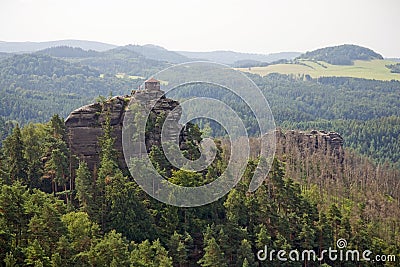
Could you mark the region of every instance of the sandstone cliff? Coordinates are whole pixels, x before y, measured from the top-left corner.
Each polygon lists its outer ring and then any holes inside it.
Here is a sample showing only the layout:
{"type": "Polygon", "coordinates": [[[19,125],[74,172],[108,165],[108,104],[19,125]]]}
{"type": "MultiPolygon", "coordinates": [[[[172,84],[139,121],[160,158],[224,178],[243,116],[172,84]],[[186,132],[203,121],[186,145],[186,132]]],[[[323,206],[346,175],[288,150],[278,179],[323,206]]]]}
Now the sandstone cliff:
{"type": "MultiPolygon", "coordinates": [[[[159,90],[141,90],[139,91],[134,91],[131,96],[118,96],[101,103],[94,103],[74,110],[68,117],[65,122],[68,135],[68,142],[72,153],[77,156],[82,160],[86,161],[91,170],[98,165],[99,159],[100,148],[98,140],[103,134],[102,126],[105,121],[107,112],[111,119],[111,125],[114,129],[113,133],[115,140],[115,148],[118,155],[119,163],[122,168],[126,167],[123,155],[122,144],[122,127],[127,107],[133,101],[145,106],[154,106],[151,112],[151,117],[158,117],[161,113],[168,114],[180,104],[176,101],[165,97],[163,91],[159,90]]],[[[148,135],[146,141],[147,151],[154,145],[160,145],[161,128],[155,127],[148,135]]],[[[180,119],[178,114],[172,117],[176,122],[180,119]]],[[[181,138],[185,138],[183,133],[181,138]]]]}

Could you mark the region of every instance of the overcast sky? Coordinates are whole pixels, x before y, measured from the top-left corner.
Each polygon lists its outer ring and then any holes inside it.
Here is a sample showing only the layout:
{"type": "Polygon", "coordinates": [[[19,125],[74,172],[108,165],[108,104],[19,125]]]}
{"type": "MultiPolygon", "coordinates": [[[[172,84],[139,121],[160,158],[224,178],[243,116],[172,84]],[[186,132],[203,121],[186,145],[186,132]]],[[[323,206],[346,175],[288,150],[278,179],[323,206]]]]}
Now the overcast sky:
{"type": "Polygon", "coordinates": [[[240,0],[116,0],[110,1],[98,0],[0,0],[0,41],[44,41],[66,39],[78,39],[98,41],[119,45],[132,44],[156,44],[171,50],[206,51],[217,50],[230,50],[242,52],[265,53],[288,51],[308,51],[322,47],[343,44],[355,44],[365,46],[372,49],[386,57],[400,57],[400,0],[392,0],[240,0]]]}

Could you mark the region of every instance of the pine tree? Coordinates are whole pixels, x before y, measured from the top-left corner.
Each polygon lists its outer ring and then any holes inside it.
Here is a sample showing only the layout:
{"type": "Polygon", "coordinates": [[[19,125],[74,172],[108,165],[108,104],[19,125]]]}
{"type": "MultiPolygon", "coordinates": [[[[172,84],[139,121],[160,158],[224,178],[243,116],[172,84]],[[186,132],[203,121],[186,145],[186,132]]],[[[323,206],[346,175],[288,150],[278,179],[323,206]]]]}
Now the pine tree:
{"type": "Polygon", "coordinates": [[[99,242],[92,246],[90,250],[87,254],[89,264],[92,266],[109,266],[112,264],[118,266],[129,266],[129,260],[128,243],[125,238],[114,230],[106,234],[99,242]]]}
{"type": "Polygon", "coordinates": [[[109,179],[109,181],[106,186],[106,191],[105,193],[107,209],[107,217],[111,218],[106,227],[107,230],[115,229],[116,230],[130,240],[138,242],[148,239],[154,238],[155,232],[153,219],[141,200],[140,199],[137,194],[137,185],[124,177],[120,171],[117,171],[115,175],[109,179]]]}
{"type": "Polygon", "coordinates": [[[254,255],[255,255],[252,251],[251,244],[247,239],[243,239],[241,242],[241,244],[238,251],[238,262],[239,266],[240,264],[244,265],[246,260],[248,265],[253,266],[255,263],[254,255]]]}
{"type": "Polygon", "coordinates": [[[96,197],[97,213],[95,217],[96,221],[100,224],[102,230],[105,231],[106,228],[107,214],[106,190],[106,186],[111,180],[114,175],[118,172],[120,172],[116,159],[116,153],[114,147],[115,138],[112,135],[112,130],[110,114],[107,110],[105,117],[105,121],[103,125],[103,135],[99,139],[99,143],[101,148],[100,155],[100,166],[98,170],[96,182],[96,197]]]}
{"type": "Polygon", "coordinates": [[[210,238],[212,239],[209,239],[204,249],[205,250],[205,254],[204,255],[198,262],[201,266],[206,267],[226,267],[227,265],[224,255],[214,237],[210,238]]]}
{"type": "Polygon", "coordinates": [[[3,143],[4,147],[4,154],[7,155],[7,171],[9,179],[7,182],[9,184],[17,180],[21,181],[25,184],[27,184],[27,173],[26,175],[27,164],[26,160],[23,155],[24,151],[24,145],[22,139],[21,132],[18,124],[14,129],[11,135],[6,138],[3,143]]]}
{"type": "Polygon", "coordinates": [[[52,264],[49,257],[45,255],[45,252],[38,241],[39,240],[35,240],[26,248],[25,253],[26,257],[25,262],[27,266],[48,266],[48,267],[52,264]]]}
{"type": "Polygon", "coordinates": [[[79,164],[76,174],[75,182],[76,196],[79,201],[82,210],[86,212],[90,215],[93,216],[96,209],[95,200],[95,187],[94,180],[91,174],[86,162],[82,161],[79,164]]]}
{"type": "Polygon", "coordinates": [[[186,263],[187,257],[187,253],[185,245],[183,240],[183,236],[179,234],[175,231],[173,235],[171,236],[169,241],[168,244],[168,248],[169,254],[172,258],[175,266],[182,266],[186,263]]]}
{"type": "Polygon", "coordinates": [[[150,267],[172,267],[173,265],[172,258],[168,256],[168,252],[161,244],[159,240],[156,240],[151,244],[149,240],[146,240],[139,244],[133,243],[133,249],[130,256],[131,266],[150,267]]]}

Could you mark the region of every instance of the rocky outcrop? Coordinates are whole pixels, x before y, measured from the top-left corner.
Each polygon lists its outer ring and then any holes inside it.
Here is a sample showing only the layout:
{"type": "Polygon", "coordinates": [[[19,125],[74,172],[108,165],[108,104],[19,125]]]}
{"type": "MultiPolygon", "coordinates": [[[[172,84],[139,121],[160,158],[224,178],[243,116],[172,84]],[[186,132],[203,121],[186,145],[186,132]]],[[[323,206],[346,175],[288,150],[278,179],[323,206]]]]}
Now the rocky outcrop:
{"type": "Polygon", "coordinates": [[[277,152],[278,155],[284,155],[288,153],[293,153],[295,147],[296,152],[302,156],[302,157],[306,157],[313,154],[320,154],[330,156],[335,159],[342,163],[344,159],[343,140],[339,133],[333,132],[328,132],[321,130],[314,130],[307,132],[290,130],[285,132],[281,130],[276,130],[277,152]]]}
{"type": "MultiPolygon", "coordinates": [[[[167,115],[174,109],[179,106],[179,102],[165,97],[163,91],[159,90],[139,90],[134,92],[129,96],[118,96],[101,103],[94,103],[74,110],[68,117],[65,122],[69,139],[68,143],[72,153],[88,163],[89,168],[93,170],[98,164],[99,160],[100,148],[98,140],[103,134],[102,126],[106,120],[106,115],[110,116],[113,133],[115,140],[115,149],[118,155],[119,163],[120,167],[125,168],[126,166],[123,155],[122,142],[122,127],[127,108],[129,103],[136,102],[143,106],[148,107],[154,106],[151,112],[151,117],[155,118],[161,114],[167,115]]],[[[148,151],[154,145],[160,145],[161,128],[155,126],[150,132],[146,134],[146,146],[148,151]]],[[[177,125],[180,116],[180,112],[174,112],[170,119],[175,120],[177,125]]],[[[181,138],[184,138],[184,134],[182,134],[181,138]]]]}
{"type": "Polygon", "coordinates": [[[111,124],[114,130],[113,135],[115,139],[115,148],[118,153],[122,152],[122,139],[121,134],[124,111],[128,101],[129,101],[129,97],[115,97],[110,100],[102,103],[96,103],[81,107],[73,111],[68,117],[65,122],[67,130],[69,142],[69,146],[72,153],[77,156],[82,160],[86,161],[90,169],[92,169],[98,164],[100,149],[98,140],[103,134],[102,126],[105,121],[105,110],[108,110],[111,121],[111,124]]]}

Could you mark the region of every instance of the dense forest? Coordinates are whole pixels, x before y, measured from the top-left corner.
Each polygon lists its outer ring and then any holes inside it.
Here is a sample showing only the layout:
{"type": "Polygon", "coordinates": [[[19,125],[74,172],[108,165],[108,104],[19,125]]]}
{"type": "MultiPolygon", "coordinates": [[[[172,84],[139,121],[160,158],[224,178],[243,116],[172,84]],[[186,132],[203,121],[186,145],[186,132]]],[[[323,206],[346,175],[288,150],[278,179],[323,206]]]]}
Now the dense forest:
{"type": "MultiPolygon", "coordinates": [[[[375,165],[366,159],[349,152],[344,163],[336,161],[334,156],[328,153],[304,154],[295,143],[287,143],[283,152],[283,146],[278,144],[277,156],[262,186],[255,193],[248,193],[247,189],[258,159],[254,158],[250,160],[243,178],[228,195],[211,204],[196,208],[179,208],[160,203],[143,192],[126,172],[118,167],[109,118],[104,121],[103,128],[104,134],[98,139],[101,147],[99,167],[91,172],[84,162],[71,155],[66,142],[66,130],[63,122],[56,114],[47,124],[29,124],[23,128],[15,127],[12,133],[5,140],[1,151],[0,192],[0,259],[8,266],[251,266],[282,266],[282,262],[276,260],[264,262],[256,260],[256,252],[266,246],[285,249],[312,249],[318,252],[327,247],[334,247],[338,238],[345,238],[350,248],[362,250],[369,249],[380,255],[399,255],[399,204],[400,200],[398,176],[399,172],[387,167],[375,165]]],[[[150,157],[154,165],[173,183],[186,186],[201,185],[213,180],[224,170],[230,154],[223,142],[219,142],[217,157],[205,172],[197,173],[171,168],[159,147],[152,147],[150,157]]],[[[321,262],[310,261],[288,262],[288,266],[319,266],[323,263],[327,266],[354,266],[355,262],[336,263],[326,259],[321,262]]],[[[198,133],[194,132],[193,138],[187,138],[192,145],[198,144],[198,133]]],[[[360,262],[358,266],[371,266],[366,262],[360,262]]],[[[387,262],[387,266],[395,266],[393,262],[387,262]]]]}
{"type": "MultiPolygon", "coordinates": [[[[340,133],[344,139],[344,158],[340,160],[329,153],[301,150],[295,141],[277,144],[277,151],[272,168],[261,187],[253,193],[246,192],[259,158],[255,156],[249,160],[244,177],[230,193],[216,202],[197,208],[180,208],[163,204],[150,197],[140,189],[129,172],[119,167],[109,120],[104,121],[99,165],[93,170],[69,151],[64,120],[72,110],[95,101],[101,104],[111,95],[127,95],[141,84],[145,78],[172,63],[148,58],[140,53],[153,53],[157,48],[163,57],[177,56],[156,47],[141,47],[129,46],[98,52],[66,47],[53,48],[30,54],[0,55],[0,263],[6,266],[398,266],[397,262],[376,263],[334,262],[327,259],[320,262],[300,262],[258,261],[255,254],[266,245],[270,248],[290,250],[311,249],[318,252],[327,247],[335,247],[337,239],[345,238],[350,249],[371,250],[375,254],[400,256],[400,128],[400,82],[337,77],[310,78],[276,74],[262,76],[247,74],[260,88],[270,104],[277,126],[285,131],[294,129],[305,130],[321,129],[340,133]]],[[[158,146],[149,148],[151,161],[169,181],[179,185],[198,186],[211,182],[225,170],[230,151],[224,140],[226,133],[217,123],[197,119],[198,126],[188,139],[186,156],[197,157],[200,134],[216,137],[217,157],[205,171],[197,173],[173,168],[158,146]]],[[[180,100],[195,96],[207,96],[219,99],[228,104],[244,122],[251,137],[259,134],[257,123],[248,106],[236,96],[217,86],[191,84],[168,96],[180,100]]],[[[342,55],[333,64],[351,64],[351,60],[380,58],[379,54],[364,48],[348,45],[308,54],[311,59],[328,61],[332,55],[342,55]],[[323,54],[329,57],[318,58],[323,54]]],[[[254,136],[251,144],[257,148],[259,140],[254,136]]]]}
{"type": "Polygon", "coordinates": [[[14,120],[21,124],[25,124],[29,122],[43,122],[49,120],[52,114],[61,114],[64,118],[74,109],[86,104],[93,102],[100,95],[106,96],[111,93],[119,95],[129,94],[132,89],[136,89],[139,83],[135,80],[130,79],[118,78],[113,75],[107,75],[101,76],[98,70],[83,65],[68,62],[45,55],[23,54],[25,55],[16,55],[0,61],[0,116],[7,120],[14,120]]]}
{"type": "Polygon", "coordinates": [[[323,48],[308,52],[298,57],[298,59],[305,59],[319,61],[324,61],[334,65],[352,65],[354,60],[362,60],[383,59],[382,55],[379,54],[370,49],[364,47],[353,45],[346,44],[337,46],[323,48]]]}

